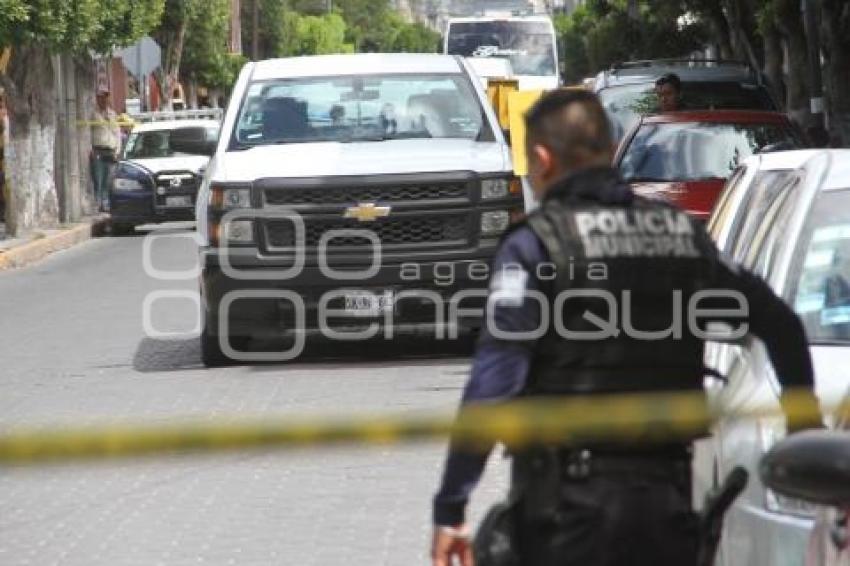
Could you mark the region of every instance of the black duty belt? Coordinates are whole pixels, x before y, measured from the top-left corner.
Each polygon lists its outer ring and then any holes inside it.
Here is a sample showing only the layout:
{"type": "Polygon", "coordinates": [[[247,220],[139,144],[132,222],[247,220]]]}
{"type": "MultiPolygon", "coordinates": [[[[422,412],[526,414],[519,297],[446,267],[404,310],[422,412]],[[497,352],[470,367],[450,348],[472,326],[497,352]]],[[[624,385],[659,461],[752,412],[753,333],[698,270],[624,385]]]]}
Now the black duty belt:
{"type": "Polygon", "coordinates": [[[568,479],[583,479],[591,476],[608,475],[632,475],[665,479],[672,479],[681,478],[690,474],[691,466],[690,459],[684,454],[655,455],[620,453],[598,453],[591,450],[571,450],[561,454],[560,460],[562,475],[568,479]]]}

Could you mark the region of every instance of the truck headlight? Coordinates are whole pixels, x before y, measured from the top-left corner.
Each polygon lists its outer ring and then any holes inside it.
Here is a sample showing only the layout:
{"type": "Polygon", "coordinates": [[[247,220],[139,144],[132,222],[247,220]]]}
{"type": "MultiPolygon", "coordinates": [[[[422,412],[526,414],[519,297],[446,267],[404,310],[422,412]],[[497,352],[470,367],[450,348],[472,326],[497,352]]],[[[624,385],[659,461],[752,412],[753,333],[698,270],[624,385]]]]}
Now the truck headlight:
{"type": "Polygon", "coordinates": [[[522,190],[519,178],[493,178],[491,179],[483,179],[481,182],[481,200],[488,200],[508,198],[510,196],[521,194],[522,190]]]}
{"type": "Polygon", "coordinates": [[[483,212],[481,216],[481,221],[480,228],[482,235],[496,235],[505,231],[510,226],[510,215],[508,211],[504,210],[493,211],[483,212]]]}
{"type": "Polygon", "coordinates": [[[126,162],[121,162],[116,166],[112,182],[112,189],[117,192],[127,192],[144,190],[147,186],[152,186],[152,180],[146,171],[139,167],[126,162]]]}
{"type": "Polygon", "coordinates": [[[233,188],[213,187],[211,195],[211,203],[214,208],[226,210],[241,208],[251,208],[251,192],[250,188],[233,188]]]}

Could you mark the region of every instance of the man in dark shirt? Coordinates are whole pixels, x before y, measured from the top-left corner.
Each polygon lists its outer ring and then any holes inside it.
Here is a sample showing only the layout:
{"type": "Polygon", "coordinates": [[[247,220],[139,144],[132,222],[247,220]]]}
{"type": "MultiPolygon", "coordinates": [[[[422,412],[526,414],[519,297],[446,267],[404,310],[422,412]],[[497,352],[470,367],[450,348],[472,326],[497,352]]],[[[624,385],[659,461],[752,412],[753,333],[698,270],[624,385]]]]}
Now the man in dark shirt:
{"type": "Polygon", "coordinates": [[[665,113],[681,110],[681,94],[682,88],[680,78],[674,73],[668,73],[656,80],[655,87],[655,92],[658,102],[659,112],[665,113]]]}
{"type": "MultiPolygon", "coordinates": [[[[461,405],[499,402],[518,397],[683,390],[702,391],[704,335],[696,329],[674,330],[677,298],[685,305],[700,292],[725,289],[727,296],[712,303],[715,309],[740,306],[738,319],[726,312],[716,318],[763,338],[782,385],[812,387],[813,372],[802,325],[797,317],[760,279],[723,260],[700,223],[669,205],[636,197],[611,166],[610,127],[594,94],[578,91],[556,91],[545,95],[527,114],[529,178],[541,207],[506,235],[494,260],[487,308],[493,314],[480,339],[461,405]],[[587,338],[605,328],[610,320],[621,320],[618,329],[596,339],[587,338]],[[622,302],[631,319],[610,314],[622,302]],[[561,316],[562,325],[544,324],[561,316]],[[554,300],[572,292],[562,303],[554,300]]],[[[697,543],[696,522],[690,507],[690,443],[688,439],[661,446],[596,446],[558,447],[555,463],[561,483],[553,497],[555,508],[550,517],[528,503],[534,478],[522,477],[526,459],[515,456],[512,483],[527,500],[516,508],[522,565],[680,566],[694,563],[697,543]],[[588,458],[590,474],[572,477],[574,458],[588,458]]],[[[489,451],[471,453],[452,441],[440,489],[434,498],[432,558],[434,566],[449,566],[456,557],[465,566],[473,562],[464,512],[470,495],[481,476],[489,451]]]]}

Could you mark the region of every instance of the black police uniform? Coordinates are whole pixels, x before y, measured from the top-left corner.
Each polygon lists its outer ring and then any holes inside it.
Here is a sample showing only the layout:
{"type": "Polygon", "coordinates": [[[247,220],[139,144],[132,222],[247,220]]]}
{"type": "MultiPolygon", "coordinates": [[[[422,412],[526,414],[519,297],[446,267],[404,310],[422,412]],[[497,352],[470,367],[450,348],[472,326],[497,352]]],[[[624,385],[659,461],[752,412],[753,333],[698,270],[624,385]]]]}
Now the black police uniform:
{"type": "MultiPolygon", "coordinates": [[[[660,391],[701,391],[706,370],[703,365],[704,338],[690,329],[688,312],[691,298],[699,309],[736,309],[744,299],[748,311],[713,317],[734,327],[746,322],[749,331],[763,340],[783,386],[813,386],[813,372],[802,325],[792,310],[759,278],[724,261],[700,222],[668,204],[635,196],[613,168],[584,169],[551,187],[539,209],[505,237],[494,264],[488,308],[492,309],[493,326],[483,331],[463,400],[464,404],[517,397],[660,391]],[[549,316],[542,312],[540,298],[528,299],[534,292],[546,297],[549,316]]],[[[697,522],[691,510],[690,448],[687,439],[671,444],[601,444],[567,447],[537,447],[514,455],[512,492],[518,495],[517,514],[522,565],[682,565],[696,562],[697,522]]],[[[468,496],[481,474],[487,454],[465,452],[452,445],[434,508],[434,522],[447,525],[461,523],[468,496]]]]}

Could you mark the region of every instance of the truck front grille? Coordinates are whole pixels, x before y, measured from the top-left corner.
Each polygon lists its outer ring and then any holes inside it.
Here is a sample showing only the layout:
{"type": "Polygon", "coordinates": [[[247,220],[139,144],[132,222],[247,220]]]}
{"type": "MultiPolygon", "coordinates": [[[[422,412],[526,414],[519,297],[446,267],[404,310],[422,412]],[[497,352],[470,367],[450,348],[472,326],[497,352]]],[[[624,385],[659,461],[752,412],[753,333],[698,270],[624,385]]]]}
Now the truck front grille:
{"type": "Polygon", "coordinates": [[[157,173],[154,180],[155,184],[155,204],[159,207],[170,207],[174,201],[173,197],[188,197],[188,203],[185,198],[178,200],[184,203],[177,206],[193,207],[194,205],[199,185],[199,177],[190,171],[165,171],[157,173]]]}
{"type": "Polygon", "coordinates": [[[282,189],[278,188],[264,190],[265,204],[269,205],[290,206],[344,204],[355,204],[363,202],[383,203],[414,202],[432,200],[469,199],[469,185],[463,181],[454,183],[425,183],[398,185],[354,186],[349,187],[337,186],[294,188],[282,189]]]}
{"type": "MultiPolygon", "coordinates": [[[[305,225],[305,247],[312,248],[318,246],[323,235],[332,230],[349,230],[372,231],[383,246],[420,246],[424,245],[445,246],[461,246],[467,244],[470,224],[468,214],[436,214],[432,216],[410,215],[381,219],[368,223],[340,218],[318,218],[307,216],[303,217],[305,225]]],[[[280,248],[291,249],[296,246],[296,236],[294,224],[288,220],[273,220],[266,223],[266,240],[270,249],[280,248]]],[[[368,249],[372,244],[372,240],[367,236],[343,234],[330,239],[327,244],[329,249],[355,248],[368,249]]]]}

